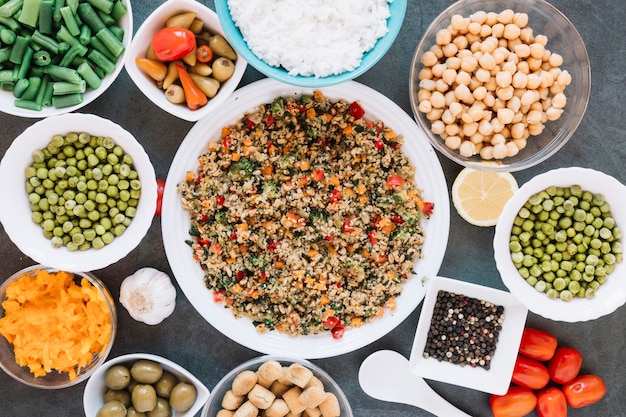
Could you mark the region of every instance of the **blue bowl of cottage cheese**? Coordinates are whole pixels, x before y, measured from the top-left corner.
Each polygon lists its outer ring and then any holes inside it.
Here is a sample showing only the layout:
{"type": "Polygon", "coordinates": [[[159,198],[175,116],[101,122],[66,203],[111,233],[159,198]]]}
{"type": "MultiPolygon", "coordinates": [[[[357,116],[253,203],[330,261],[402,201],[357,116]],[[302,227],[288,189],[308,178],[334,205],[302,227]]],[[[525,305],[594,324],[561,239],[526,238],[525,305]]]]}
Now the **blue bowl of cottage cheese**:
{"type": "Polygon", "coordinates": [[[215,0],[216,11],[225,34],[234,49],[251,65],[266,76],[291,85],[316,88],[338,84],[353,79],[367,71],[381,59],[392,45],[404,20],[407,4],[406,0],[315,0],[304,2],[297,0],[215,0]]]}

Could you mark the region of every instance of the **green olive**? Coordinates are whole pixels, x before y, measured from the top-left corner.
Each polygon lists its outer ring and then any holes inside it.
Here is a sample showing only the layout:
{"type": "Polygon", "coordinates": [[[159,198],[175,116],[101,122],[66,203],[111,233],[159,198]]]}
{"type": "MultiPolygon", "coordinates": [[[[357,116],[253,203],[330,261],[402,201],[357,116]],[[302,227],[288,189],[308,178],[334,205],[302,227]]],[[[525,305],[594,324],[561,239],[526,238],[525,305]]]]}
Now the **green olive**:
{"type": "Polygon", "coordinates": [[[134,387],[132,394],[132,402],[133,406],[137,411],[142,412],[146,412],[151,410],[155,408],[157,401],[157,396],[154,387],[150,385],[146,384],[139,384],[134,387]]]}
{"type": "Polygon", "coordinates": [[[131,379],[126,389],[127,389],[128,392],[132,394],[132,390],[133,390],[135,386],[139,384],[137,381],[132,378],[131,379]]]}
{"type": "Polygon", "coordinates": [[[126,406],[121,402],[117,400],[113,400],[105,403],[98,411],[95,417],[125,417],[127,412],[126,406]]]}
{"type": "Polygon", "coordinates": [[[162,398],[158,398],[154,409],[146,413],[146,417],[170,417],[172,414],[170,405],[167,400],[162,398]]]}
{"type": "Polygon", "coordinates": [[[145,384],[152,384],[158,381],[161,377],[163,373],[162,367],[159,363],[149,360],[142,359],[135,362],[130,369],[130,373],[135,380],[140,383],[145,384]]]}
{"type": "Polygon", "coordinates": [[[170,400],[170,404],[176,411],[183,412],[188,410],[192,406],[196,399],[196,395],[197,395],[195,386],[184,382],[179,382],[173,389],[171,393],[170,400]]]}
{"type": "Polygon", "coordinates": [[[124,389],[120,390],[116,390],[108,389],[104,395],[104,401],[107,402],[114,400],[117,400],[123,403],[127,407],[131,405],[131,397],[129,392],[124,389]]]}
{"type": "Polygon", "coordinates": [[[237,55],[226,39],[222,36],[218,34],[215,34],[208,39],[208,44],[216,56],[225,57],[233,61],[237,60],[237,55]]]}
{"type": "Polygon", "coordinates": [[[143,412],[139,412],[132,406],[128,408],[127,411],[126,417],[146,417],[146,414],[143,412]]]}
{"type": "Polygon", "coordinates": [[[107,370],[105,374],[105,385],[109,388],[113,390],[119,390],[123,389],[127,387],[130,380],[130,371],[126,366],[122,365],[114,365],[107,370]]]}
{"type": "Polygon", "coordinates": [[[168,372],[164,372],[162,376],[154,385],[156,392],[159,397],[165,398],[169,398],[173,388],[179,382],[176,376],[168,372]]]}

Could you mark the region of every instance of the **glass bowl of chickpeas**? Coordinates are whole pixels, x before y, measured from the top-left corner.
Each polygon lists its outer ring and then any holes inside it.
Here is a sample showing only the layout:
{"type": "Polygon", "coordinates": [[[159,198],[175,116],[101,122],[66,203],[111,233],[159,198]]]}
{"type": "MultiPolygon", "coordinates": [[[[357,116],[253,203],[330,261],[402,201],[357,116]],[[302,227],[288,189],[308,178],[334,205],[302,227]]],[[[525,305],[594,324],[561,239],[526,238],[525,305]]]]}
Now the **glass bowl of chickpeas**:
{"type": "Polygon", "coordinates": [[[564,14],[544,0],[462,0],[453,4],[438,16],[427,29],[415,50],[410,73],[410,100],[415,119],[437,150],[458,164],[480,170],[512,172],[525,169],[544,161],[564,146],[576,130],[586,110],[591,88],[590,64],[584,43],[576,29],[564,14]]]}
{"type": "Polygon", "coordinates": [[[69,113],[44,119],[30,126],[12,142],[0,162],[0,172],[6,179],[0,183],[0,200],[12,202],[0,205],[0,221],[12,242],[25,254],[37,262],[50,267],[73,272],[98,270],[122,259],[140,243],[152,223],[157,203],[157,187],[155,171],[145,150],[132,134],[112,121],[95,115],[79,113],[69,113]]]}
{"type": "Polygon", "coordinates": [[[249,360],[239,365],[224,376],[212,390],[211,395],[202,412],[201,417],[243,415],[241,416],[260,415],[268,416],[305,415],[327,417],[353,417],[353,411],[343,391],[325,370],[305,359],[273,355],[264,355],[249,360]]]}
{"type": "Polygon", "coordinates": [[[496,265],[504,283],[513,295],[531,311],[548,319],[566,322],[576,322],[592,320],[612,313],[626,302],[626,266],[623,260],[623,231],[626,224],[626,212],[622,209],[626,203],[626,186],[613,177],[593,169],[577,167],[568,167],[551,170],[536,176],[519,188],[506,204],[496,226],[493,245],[496,265]]]}

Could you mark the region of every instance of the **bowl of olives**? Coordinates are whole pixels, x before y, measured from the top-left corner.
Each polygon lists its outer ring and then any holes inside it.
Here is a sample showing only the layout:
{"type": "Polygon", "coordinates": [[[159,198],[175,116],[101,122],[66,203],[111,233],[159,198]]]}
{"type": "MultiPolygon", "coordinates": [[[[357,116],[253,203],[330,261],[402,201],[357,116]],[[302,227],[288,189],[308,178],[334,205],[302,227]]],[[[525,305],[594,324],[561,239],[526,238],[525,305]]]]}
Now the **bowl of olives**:
{"type": "Polygon", "coordinates": [[[210,395],[208,388],[191,373],[179,365],[165,358],[156,355],[144,353],[121,355],[108,361],[92,375],[85,387],[83,398],[85,415],[89,417],[123,417],[148,414],[155,417],[164,416],[191,417],[201,410],[210,395]]]}

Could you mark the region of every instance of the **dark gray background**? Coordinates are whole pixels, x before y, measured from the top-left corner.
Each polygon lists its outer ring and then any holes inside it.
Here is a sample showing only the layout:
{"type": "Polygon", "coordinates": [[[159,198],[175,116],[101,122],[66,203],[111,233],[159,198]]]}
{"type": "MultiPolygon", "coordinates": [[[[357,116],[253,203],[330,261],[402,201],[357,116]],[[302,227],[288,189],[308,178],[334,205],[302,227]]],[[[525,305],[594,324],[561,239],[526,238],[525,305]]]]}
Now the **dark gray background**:
{"type": "MultiPolygon", "coordinates": [[[[520,185],[535,175],[553,168],[575,165],[604,171],[622,182],[626,182],[624,141],[626,134],[625,110],[626,60],[626,3],[621,0],[553,0],[552,4],[561,10],[576,26],[586,44],[591,61],[592,88],[589,106],[578,130],[562,150],[541,165],[514,174],[520,185]]],[[[238,364],[259,354],[223,336],[201,318],[179,289],[176,311],[159,326],[148,326],[132,320],[120,305],[118,335],[110,357],[133,352],[149,352],[170,358],[191,371],[211,389],[223,375],[238,364]]],[[[626,413],[626,306],[607,316],[587,323],[560,323],[529,313],[528,324],[553,332],[563,344],[578,348],[583,354],[583,371],[603,376],[608,388],[607,396],[596,405],[568,412],[570,417],[624,417],[626,413]]],[[[144,146],[152,161],[158,177],[165,178],[176,150],[192,125],[160,110],[139,92],[123,70],[113,86],[98,99],[80,111],[111,119],[133,133],[144,146]]],[[[453,2],[449,0],[409,0],[405,21],[396,41],[381,62],[356,80],[383,93],[411,115],[408,93],[409,67],[414,50],[425,29],[436,16],[453,2]]],[[[352,353],[315,361],[338,381],[349,399],[356,416],[369,417],[430,416],[427,412],[413,407],[377,401],[365,395],[358,384],[357,375],[360,364],[370,353],[382,349],[393,349],[408,357],[421,305],[412,315],[393,331],[378,341],[352,353]]],[[[439,275],[505,289],[496,269],[492,249],[493,228],[478,228],[463,221],[452,207],[449,244],[439,275]]],[[[85,383],[64,390],[48,391],[26,387],[0,372],[0,416],[83,416],[82,396],[85,383]]],[[[152,266],[171,274],[162,244],[160,218],[155,218],[151,228],[139,247],[121,261],[96,273],[107,285],[117,300],[121,280],[142,266],[152,266]]],[[[431,381],[431,386],[445,398],[472,416],[490,416],[487,394],[431,381]]],[[[0,280],[33,263],[12,244],[2,229],[0,233],[0,280]]],[[[4,154],[11,141],[36,120],[0,114],[0,155],[4,154]]],[[[152,10],[163,2],[159,0],[133,1],[135,31],[152,10]]],[[[462,167],[440,157],[449,187],[462,167]]],[[[241,85],[263,78],[261,74],[249,66],[241,85]]],[[[213,1],[203,1],[210,8],[214,8],[213,1]]]]}

